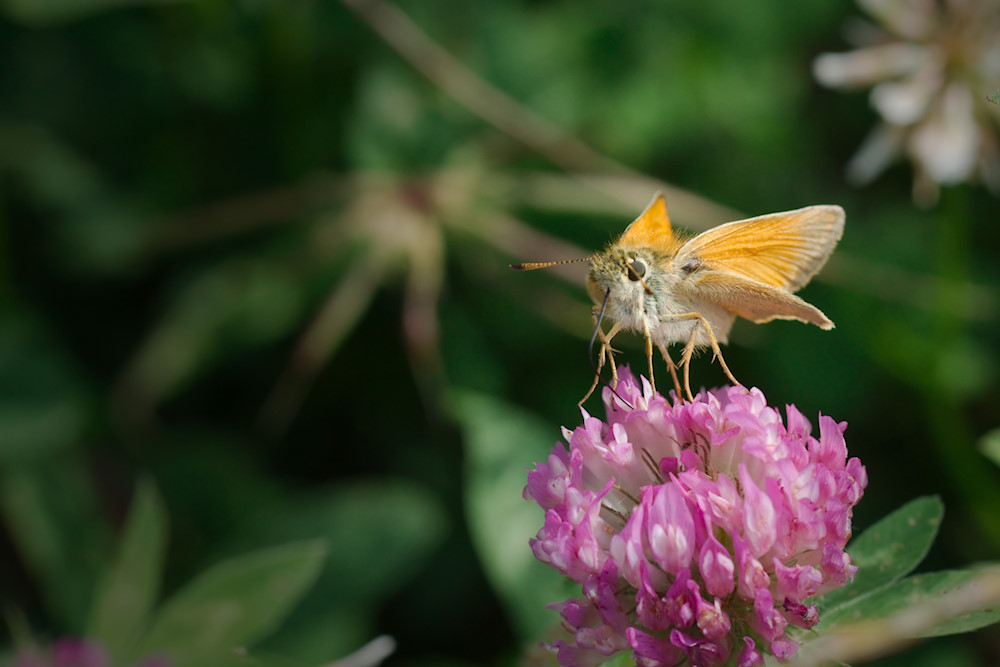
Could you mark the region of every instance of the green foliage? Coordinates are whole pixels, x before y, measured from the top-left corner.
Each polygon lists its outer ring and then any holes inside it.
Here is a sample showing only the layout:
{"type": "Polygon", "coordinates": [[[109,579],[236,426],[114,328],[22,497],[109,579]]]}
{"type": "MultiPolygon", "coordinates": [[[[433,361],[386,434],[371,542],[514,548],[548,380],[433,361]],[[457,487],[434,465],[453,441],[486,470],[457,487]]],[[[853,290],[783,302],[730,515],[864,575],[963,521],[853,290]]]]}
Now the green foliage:
{"type": "Polygon", "coordinates": [[[3,0],[2,7],[11,17],[30,25],[44,25],[83,18],[103,11],[135,5],[147,5],[180,0],[3,0]]]}
{"type": "MultiPolygon", "coordinates": [[[[834,0],[806,3],[506,2],[502,3],[83,0],[0,0],[0,345],[0,510],[6,530],[0,595],[38,638],[93,634],[121,656],[190,639],[190,660],[243,660],[212,648],[230,641],[308,665],[330,663],[384,632],[398,639],[397,664],[508,664],[558,620],[544,605],[565,595],[550,571],[533,560],[527,545],[543,519],[520,495],[530,463],[545,457],[592,379],[586,356],[591,325],[582,264],[519,275],[505,268],[512,262],[584,257],[623,229],[658,188],[665,188],[675,224],[696,231],[735,217],[834,202],[847,209],[846,234],[832,261],[802,294],[838,324],[832,333],[794,323],[736,324],[725,357],[738,378],[782,402],[849,422],[848,446],[868,467],[871,483],[856,513],[854,555],[862,567],[853,585],[824,599],[823,618],[839,624],[861,611],[875,623],[989,574],[962,568],[1000,555],[1000,497],[994,429],[1000,396],[1000,274],[996,195],[977,182],[946,186],[937,207],[915,207],[907,155],[866,188],[848,186],[843,167],[878,120],[867,95],[821,89],[810,72],[817,54],[849,48],[843,30],[862,10],[834,0]],[[937,493],[949,507],[943,524],[939,500],[924,497],[862,533],[902,499],[937,493]],[[232,622],[197,624],[230,600],[232,622]],[[911,574],[923,559],[934,574],[911,574]],[[127,512],[120,543],[111,537],[127,512]]],[[[994,634],[953,640],[966,661],[997,654],[994,634]]],[[[936,624],[937,632],[966,630],[994,619],[981,608],[936,624]]],[[[719,369],[703,354],[692,369],[695,385],[721,384],[719,369]]],[[[623,332],[621,362],[644,365],[640,340],[623,332]]]]}
{"type": "Polygon", "coordinates": [[[11,464],[53,456],[70,447],[78,440],[90,409],[86,389],[70,357],[47,333],[44,325],[8,303],[0,322],[0,462],[11,464]]]}
{"type": "Polygon", "coordinates": [[[151,483],[143,481],[138,486],[127,523],[115,557],[97,590],[89,617],[85,636],[100,640],[112,656],[119,660],[131,655],[136,641],[147,625],[149,616],[157,598],[165,553],[167,518],[161,499],[151,483]]]}
{"type": "MultiPolygon", "coordinates": [[[[163,604],[156,604],[166,549],[167,518],[161,497],[148,480],[138,485],[122,538],[94,593],[82,637],[99,642],[116,664],[129,664],[153,656],[166,656],[172,663],[197,666],[243,664],[247,661],[237,653],[271,633],[318,579],[328,550],[323,540],[298,541],[252,552],[219,562],[171,595],[163,604]]],[[[43,576],[65,586],[66,580],[60,571],[42,572],[43,576]]],[[[24,631],[16,632],[20,643],[31,641],[24,631]]]]}
{"type": "Polygon", "coordinates": [[[108,552],[108,535],[98,509],[93,486],[78,455],[67,455],[51,465],[27,465],[7,466],[3,472],[0,494],[6,524],[52,614],[68,627],[82,627],[91,594],[91,586],[108,552]]]}
{"type": "Polygon", "coordinates": [[[272,630],[313,583],[318,575],[326,552],[326,546],[317,540],[272,548],[227,560],[209,569],[168,599],[153,618],[148,629],[133,652],[133,658],[161,654],[172,656],[180,664],[196,666],[214,664],[234,649],[256,641],[272,630]]]}
{"type": "Polygon", "coordinates": [[[851,605],[874,591],[894,583],[917,567],[927,554],[938,532],[944,512],[944,506],[937,497],[924,497],[911,501],[867,529],[850,544],[848,551],[854,564],[859,568],[852,583],[825,596],[822,601],[824,611],[823,620],[832,622],[841,613],[848,613],[851,605]]]}
{"type": "Polygon", "coordinates": [[[567,584],[558,573],[536,561],[527,545],[527,537],[533,537],[544,520],[541,510],[534,504],[524,502],[521,496],[525,483],[524,456],[530,453],[529,459],[544,460],[550,450],[553,430],[536,417],[486,396],[470,393],[457,396],[457,413],[466,433],[467,456],[464,482],[469,525],[482,563],[495,588],[503,594],[506,607],[523,641],[538,641],[556,616],[545,605],[566,597],[567,584]]]}
{"type": "Polygon", "coordinates": [[[419,573],[441,545],[447,530],[446,517],[440,503],[425,490],[402,480],[381,479],[342,485],[328,492],[292,498],[253,519],[242,542],[273,544],[321,536],[329,546],[325,565],[310,593],[293,615],[288,626],[264,644],[270,653],[295,658],[303,662],[319,664],[330,657],[349,653],[371,639],[377,632],[377,614],[380,605],[419,573]]]}
{"type": "MultiPolygon", "coordinates": [[[[885,617],[894,612],[938,604],[945,597],[974,587],[981,572],[975,569],[936,572],[914,576],[897,583],[866,601],[864,617],[885,617]]],[[[996,623],[1000,618],[1000,608],[995,601],[990,601],[982,609],[964,610],[951,614],[922,631],[918,636],[931,637],[967,632],[996,623]]],[[[995,572],[998,566],[993,566],[995,572]]]]}
{"type": "Polygon", "coordinates": [[[979,449],[981,453],[996,464],[1000,466],[1000,429],[995,429],[990,431],[981,437],[979,443],[979,449]]]}
{"type": "Polygon", "coordinates": [[[878,633],[879,623],[886,623],[882,637],[872,640],[876,647],[881,640],[885,649],[868,649],[873,654],[915,638],[940,636],[972,631],[1000,621],[1000,607],[997,603],[997,595],[1000,591],[1000,565],[996,564],[906,576],[922,561],[938,531],[944,509],[939,499],[927,496],[910,502],[870,527],[851,544],[849,551],[859,569],[852,583],[821,598],[821,622],[815,629],[817,638],[832,632],[878,633]]]}

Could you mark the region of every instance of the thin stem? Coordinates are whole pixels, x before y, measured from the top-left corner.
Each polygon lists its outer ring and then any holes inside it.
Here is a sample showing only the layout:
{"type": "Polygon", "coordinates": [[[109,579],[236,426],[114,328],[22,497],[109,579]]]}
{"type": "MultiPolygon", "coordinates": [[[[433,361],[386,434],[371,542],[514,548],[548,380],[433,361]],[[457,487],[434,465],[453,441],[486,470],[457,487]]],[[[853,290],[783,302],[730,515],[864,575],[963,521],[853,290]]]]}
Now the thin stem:
{"type": "Polygon", "coordinates": [[[282,433],[297,413],[317,375],[366,310],[381,279],[384,267],[376,259],[366,258],[358,261],[329,293],[326,300],[303,334],[286,367],[264,405],[258,419],[259,425],[272,435],[282,433]]]}
{"type": "Polygon", "coordinates": [[[434,41],[398,7],[382,0],[341,0],[344,4],[355,12],[413,67],[424,75],[450,96],[473,113],[568,171],[583,169],[617,172],[631,172],[622,164],[603,155],[530,110],[474,73],[434,41]]]}

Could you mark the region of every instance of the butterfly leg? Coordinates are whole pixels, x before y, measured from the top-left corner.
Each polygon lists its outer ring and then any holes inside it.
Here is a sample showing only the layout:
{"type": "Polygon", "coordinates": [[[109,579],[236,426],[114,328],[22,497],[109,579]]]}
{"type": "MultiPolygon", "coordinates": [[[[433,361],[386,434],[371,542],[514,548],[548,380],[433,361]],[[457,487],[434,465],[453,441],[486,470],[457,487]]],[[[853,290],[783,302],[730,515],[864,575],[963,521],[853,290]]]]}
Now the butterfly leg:
{"type": "Polygon", "coordinates": [[[611,387],[615,390],[618,381],[617,370],[613,355],[615,351],[611,346],[611,342],[613,338],[622,328],[620,324],[616,323],[606,335],[602,330],[598,329],[601,345],[598,355],[598,359],[595,371],[594,381],[584,396],[577,404],[582,405],[593,393],[600,382],[600,374],[607,358],[611,369],[612,377],[611,387]]]}
{"type": "Polygon", "coordinates": [[[694,401],[690,386],[690,363],[695,348],[696,334],[696,328],[693,328],[688,341],[685,346],[682,354],[681,363],[683,370],[684,390],[688,401],[694,401]]]}
{"type": "Polygon", "coordinates": [[[577,404],[582,406],[586,401],[593,394],[600,382],[601,378],[600,374],[603,368],[606,356],[610,362],[613,386],[617,385],[617,371],[612,352],[607,344],[603,340],[599,354],[593,382],[586,393],[577,404]]]}
{"type": "MultiPolygon", "coordinates": [[[[607,349],[604,343],[602,343],[598,357],[598,361],[595,370],[593,382],[583,397],[578,401],[578,405],[583,405],[590,397],[596,389],[601,379],[601,375],[600,374],[603,368],[607,349]]],[[[613,356],[611,359],[612,368],[614,366],[613,356]]]]}
{"type": "Polygon", "coordinates": [[[643,326],[643,333],[645,340],[645,349],[648,366],[649,378],[653,391],[656,392],[656,385],[654,376],[653,359],[653,345],[648,320],[644,315],[642,320],[643,326]]]}
{"type": "MultiPolygon", "coordinates": [[[[727,378],[736,386],[743,386],[732,373],[725,361],[718,341],[710,325],[701,314],[694,312],[670,316],[672,319],[683,320],[694,320],[703,328],[709,341],[709,344],[713,351],[713,357],[718,360],[727,378]]],[[[697,325],[692,330],[691,335],[684,349],[680,365],[684,368],[684,385],[687,398],[693,401],[693,396],[690,390],[690,363],[696,344],[697,325]]]]}
{"type": "Polygon", "coordinates": [[[596,389],[600,381],[600,372],[603,366],[603,347],[602,350],[602,354],[592,383],[583,397],[578,401],[578,405],[581,406],[587,401],[596,389]]]}
{"type": "Polygon", "coordinates": [[[683,396],[680,383],[677,374],[677,366],[673,361],[666,346],[658,343],[658,347],[663,358],[666,363],[673,382],[675,393],[675,399],[678,404],[683,401],[683,396]]]}
{"type": "Polygon", "coordinates": [[[720,365],[726,376],[734,386],[743,386],[735,377],[724,360],[719,343],[707,321],[699,314],[698,318],[708,337],[713,351],[713,356],[718,360],[720,365]]]}
{"type": "MultiPolygon", "coordinates": [[[[732,384],[736,386],[743,386],[735,377],[729,368],[725,361],[718,341],[711,327],[705,318],[697,313],[692,313],[693,317],[689,319],[696,319],[702,326],[709,340],[710,346],[713,351],[713,357],[718,360],[723,371],[732,384]]],[[[692,332],[692,341],[688,343],[693,347],[694,329],[692,332]]],[[[688,360],[690,359],[690,355],[688,355],[688,360]]]]}
{"type": "Polygon", "coordinates": [[[611,345],[612,340],[617,333],[623,329],[622,325],[616,322],[606,334],[602,334],[602,347],[606,352],[612,375],[611,387],[614,391],[617,387],[618,380],[617,367],[613,356],[616,351],[611,345]]]}
{"type": "Polygon", "coordinates": [[[616,390],[618,382],[617,366],[614,360],[612,347],[611,349],[609,345],[608,350],[608,358],[612,377],[611,382],[611,386],[612,390],[616,390]]]}

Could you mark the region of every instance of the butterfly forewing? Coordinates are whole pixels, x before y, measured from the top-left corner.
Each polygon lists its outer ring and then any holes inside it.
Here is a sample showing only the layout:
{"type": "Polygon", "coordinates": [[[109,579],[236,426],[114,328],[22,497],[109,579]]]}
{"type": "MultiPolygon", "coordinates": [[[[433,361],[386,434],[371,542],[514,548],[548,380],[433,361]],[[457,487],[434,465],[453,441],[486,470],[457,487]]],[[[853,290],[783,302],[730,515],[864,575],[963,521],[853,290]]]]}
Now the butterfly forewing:
{"type": "Polygon", "coordinates": [[[631,224],[627,227],[617,243],[620,247],[631,248],[651,248],[672,255],[676,252],[680,244],[672,228],[663,195],[657,194],[641,215],[631,224]]]}
{"type": "Polygon", "coordinates": [[[793,293],[806,284],[824,265],[841,237],[844,224],[844,210],[836,205],[819,205],[781,213],[771,214],[725,224],[700,234],[683,245],[678,252],[677,265],[682,266],[691,259],[698,259],[705,269],[739,276],[793,293]]]}

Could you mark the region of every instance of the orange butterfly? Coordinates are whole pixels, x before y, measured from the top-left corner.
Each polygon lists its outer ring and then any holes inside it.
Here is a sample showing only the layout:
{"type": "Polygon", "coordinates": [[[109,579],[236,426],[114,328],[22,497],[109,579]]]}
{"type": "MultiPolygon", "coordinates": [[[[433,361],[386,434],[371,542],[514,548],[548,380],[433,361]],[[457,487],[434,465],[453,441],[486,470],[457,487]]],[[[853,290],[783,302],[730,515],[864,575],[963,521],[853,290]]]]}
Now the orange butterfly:
{"type": "MultiPolygon", "coordinates": [[[[796,319],[829,330],[835,325],[818,309],[792,293],[805,285],[823,267],[843,234],[844,210],[836,205],[818,205],[724,224],[688,239],[673,231],[663,196],[659,193],[645,211],[605,250],[578,261],[589,261],[588,291],[595,303],[594,313],[602,343],[599,364],[610,358],[614,382],[618,381],[609,343],[620,330],[632,330],[644,334],[651,382],[653,377],[652,352],[655,343],[666,361],[679,397],[680,389],[675,365],[666,349],[671,343],[686,342],[680,364],[684,372],[684,391],[691,400],[689,363],[696,347],[709,346],[729,379],[739,385],[723,359],[719,343],[725,343],[736,316],[760,323],[776,319],[796,319]],[[599,317],[606,316],[615,323],[606,334],[600,330],[599,317]]],[[[539,268],[564,262],[535,262],[511,266],[517,271],[539,268]]]]}

